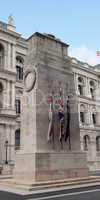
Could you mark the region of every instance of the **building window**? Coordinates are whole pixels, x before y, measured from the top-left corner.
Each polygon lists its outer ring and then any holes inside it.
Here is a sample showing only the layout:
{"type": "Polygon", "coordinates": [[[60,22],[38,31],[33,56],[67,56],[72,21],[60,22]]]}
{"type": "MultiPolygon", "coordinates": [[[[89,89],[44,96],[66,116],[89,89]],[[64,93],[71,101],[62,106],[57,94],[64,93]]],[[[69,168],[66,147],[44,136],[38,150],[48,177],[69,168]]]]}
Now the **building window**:
{"type": "Polygon", "coordinates": [[[20,114],[21,112],[21,103],[19,99],[16,99],[15,101],[16,113],[16,114],[20,114]]]}
{"type": "Polygon", "coordinates": [[[16,59],[16,80],[23,80],[23,73],[24,61],[22,57],[21,56],[17,56],[16,59]]]}
{"type": "Polygon", "coordinates": [[[84,149],[86,151],[88,151],[89,148],[90,138],[88,135],[85,135],[83,139],[84,149]]]}
{"type": "Polygon", "coordinates": [[[15,132],[15,150],[19,150],[20,148],[20,129],[17,129],[15,132]]]}
{"type": "Polygon", "coordinates": [[[23,68],[19,67],[21,66],[16,66],[16,79],[19,80],[23,80],[23,68]]]}
{"type": "Polygon", "coordinates": [[[78,77],[78,82],[83,83],[83,79],[80,75],[80,77],[78,77]]]}
{"type": "Polygon", "coordinates": [[[100,151],[100,136],[97,136],[96,139],[96,150],[99,151],[100,151]]]}
{"type": "Polygon", "coordinates": [[[91,98],[94,99],[94,90],[95,89],[91,88],[90,89],[91,98]]]}
{"type": "Polygon", "coordinates": [[[78,89],[79,95],[83,95],[83,86],[82,85],[78,85],[78,89]]]}
{"type": "Polygon", "coordinates": [[[0,46],[0,67],[3,68],[4,62],[4,49],[1,43],[0,46]]]}
{"type": "Polygon", "coordinates": [[[84,81],[82,77],[78,77],[78,91],[79,95],[84,95],[84,81]]]}
{"type": "Polygon", "coordinates": [[[91,98],[94,99],[95,95],[95,85],[94,81],[90,81],[90,90],[91,98]]]}
{"type": "Polygon", "coordinates": [[[0,83],[0,108],[4,107],[3,106],[3,86],[1,82],[0,83]]]}
{"type": "Polygon", "coordinates": [[[80,112],[80,121],[81,123],[85,123],[85,113],[84,112],[80,112]]]}
{"type": "Polygon", "coordinates": [[[80,112],[79,110],[80,117],[79,115],[80,119],[80,123],[83,124],[84,124],[86,120],[85,121],[86,115],[86,106],[84,104],[80,104],[80,112]]]}
{"type": "Polygon", "coordinates": [[[92,120],[94,125],[96,125],[96,114],[94,113],[92,113],[92,120]]]}

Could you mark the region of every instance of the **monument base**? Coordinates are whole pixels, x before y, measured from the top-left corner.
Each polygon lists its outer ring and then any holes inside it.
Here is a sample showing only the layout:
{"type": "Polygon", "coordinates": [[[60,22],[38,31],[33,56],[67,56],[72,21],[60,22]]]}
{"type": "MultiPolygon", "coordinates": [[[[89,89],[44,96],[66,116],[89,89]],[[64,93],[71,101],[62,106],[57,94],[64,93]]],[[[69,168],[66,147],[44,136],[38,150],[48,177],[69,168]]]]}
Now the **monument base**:
{"type": "Polygon", "coordinates": [[[14,173],[16,178],[21,179],[32,179],[33,182],[44,181],[58,180],[62,180],[67,178],[71,178],[84,177],[88,176],[88,169],[86,163],[86,157],[84,153],[80,152],[71,152],[65,153],[61,152],[57,153],[53,152],[43,153],[44,152],[39,153],[35,152],[37,153],[29,154],[31,153],[21,154],[17,154],[16,157],[16,163],[14,173]]]}

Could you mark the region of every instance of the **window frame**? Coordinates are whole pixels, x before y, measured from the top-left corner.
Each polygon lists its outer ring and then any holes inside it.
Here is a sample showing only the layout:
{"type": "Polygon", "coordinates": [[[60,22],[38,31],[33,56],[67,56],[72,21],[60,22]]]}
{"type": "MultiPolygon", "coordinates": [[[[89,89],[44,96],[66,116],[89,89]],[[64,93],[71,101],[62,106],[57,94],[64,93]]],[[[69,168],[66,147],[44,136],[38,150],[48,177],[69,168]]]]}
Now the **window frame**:
{"type": "Polygon", "coordinates": [[[90,142],[90,138],[89,135],[84,135],[83,140],[84,147],[84,151],[88,151],[90,149],[88,147],[90,142]]]}
{"type": "Polygon", "coordinates": [[[96,123],[96,113],[92,113],[92,118],[93,124],[95,127],[96,123]]]}
{"type": "Polygon", "coordinates": [[[100,136],[96,136],[96,150],[97,152],[100,151],[100,143],[99,145],[100,141],[99,143],[100,137],[100,136]]]}
{"type": "Polygon", "coordinates": [[[18,81],[22,81],[23,79],[23,67],[22,67],[18,65],[16,65],[16,80],[18,81]]]}
{"type": "Polygon", "coordinates": [[[15,135],[15,150],[20,150],[20,128],[18,128],[17,130],[16,128],[15,135]]]}
{"type": "Polygon", "coordinates": [[[81,111],[80,112],[80,121],[83,125],[85,122],[85,112],[81,111]]]}
{"type": "Polygon", "coordinates": [[[0,53],[0,68],[3,68],[4,66],[4,45],[3,47],[2,43],[0,43],[0,50],[1,48],[0,53]]]}
{"type": "Polygon", "coordinates": [[[15,104],[16,114],[20,114],[21,112],[21,100],[19,99],[15,99],[15,104]]]}

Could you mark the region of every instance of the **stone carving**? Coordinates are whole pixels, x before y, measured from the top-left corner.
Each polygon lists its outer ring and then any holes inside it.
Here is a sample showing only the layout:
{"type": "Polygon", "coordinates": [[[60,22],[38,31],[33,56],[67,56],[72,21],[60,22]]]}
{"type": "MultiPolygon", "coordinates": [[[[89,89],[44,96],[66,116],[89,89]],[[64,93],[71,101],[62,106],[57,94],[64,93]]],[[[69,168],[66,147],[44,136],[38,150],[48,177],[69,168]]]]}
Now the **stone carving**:
{"type": "Polygon", "coordinates": [[[35,69],[31,70],[28,70],[25,75],[24,79],[24,83],[26,91],[29,92],[34,88],[36,80],[36,73],[35,69]]]}

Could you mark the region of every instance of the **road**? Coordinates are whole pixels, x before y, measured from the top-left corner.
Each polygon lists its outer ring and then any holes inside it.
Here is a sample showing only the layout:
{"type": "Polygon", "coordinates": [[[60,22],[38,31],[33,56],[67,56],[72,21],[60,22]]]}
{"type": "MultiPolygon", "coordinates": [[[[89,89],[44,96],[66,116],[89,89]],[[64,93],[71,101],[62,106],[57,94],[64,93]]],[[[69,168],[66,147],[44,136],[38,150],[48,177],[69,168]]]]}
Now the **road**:
{"type": "Polygon", "coordinates": [[[92,186],[81,188],[65,189],[54,191],[34,194],[26,195],[20,195],[7,192],[3,191],[0,191],[0,200],[100,200],[100,187],[99,185],[97,186],[92,186]]]}

